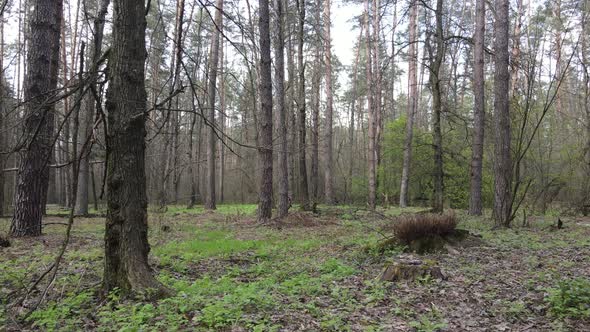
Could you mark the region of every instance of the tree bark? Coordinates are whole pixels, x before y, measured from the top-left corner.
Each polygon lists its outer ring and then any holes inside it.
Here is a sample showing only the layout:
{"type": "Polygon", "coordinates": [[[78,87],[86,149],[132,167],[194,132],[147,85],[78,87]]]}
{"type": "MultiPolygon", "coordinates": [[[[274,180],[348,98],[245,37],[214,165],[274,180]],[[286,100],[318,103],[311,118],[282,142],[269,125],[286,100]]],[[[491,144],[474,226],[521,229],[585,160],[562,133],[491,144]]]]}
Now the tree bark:
{"type": "MultiPolygon", "coordinates": [[[[4,85],[4,78],[5,76],[3,71],[4,65],[3,59],[4,49],[4,15],[2,12],[0,15],[0,68],[3,72],[0,72],[0,147],[8,146],[5,141],[5,135],[4,120],[6,104],[6,97],[7,97],[5,93],[6,89],[4,85]]],[[[0,217],[4,216],[4,208],[5,194],[4,190],[5,184],[5,176],[3,171],[1,171],[5,168],[7,156],[5,155],[0,155],[0,217]]]]}
{"type": "Polygon", "coordinates": [[[400,207],[405,208],[408,204],[408,196],[410,169],[412,154],[412,147],[414,120],[416,113],[418,100],[417,81],[417,17],[418,5],[416,0],[412,0],[410,11],[409,34],[409,65],[408,76],[409,92],[406,128],[406,134],[404,146],[401,183],[400,194],[400,207]]]}
{"type": "Polygon", "coordinates": [[[373,43],[374,53],[373,59],[374,63],[373,67],[374,77],[374,98],[373,102],[374,108],[374,129],[375,133],[374,144],[374,164],[375,174],[374,178],[375,204],[377,199],[377,192],[379,185],[379,180],[377,171],[381,163],[381,135],[383,127],[382,115],[383,111],[382,104],[382,72],[380,56],[381,50],[380,48],[381,18],[380,10],[381,4],[380,0],[373,0],[373,13],[374,39],[373,43]]]}
{"type": "MultiPolygon", "coordinates": [[[[191,122],[189,130],[188,145],[188,155],[189,159],[188,172],[190,183],[190,195],[188,207],[189,209],[194,207],[200,197],[199,185],[200,155],[202,141],[201,136],[203,124],[203,119],[199,119],[199,124],[197,134],[196,136],[198,140],[196,151],[194,151],[194,142],[195,138],[194,131],[197,120],[197,114],[195,111],[191,117],[191,122]]],[[[198,81],[198,69],[201,63],[202,55],[202,35],[201,37],[202,27],[203,9],[201,6],[198,16],[198,24],[196,36],[197,40],[197,50],[195,71],[194,75],[194,79],[198,81]]],[[[194,107],[196,103],[200,106],[201,104],[197,102],[196,90],[191,90],[191,106],[194,107]]],[[[203,110],[201,109],[201,114],[203,114],[203,110]]]]}
{"type": "Polygon", "coordinates": [[[217,82],[217,78],[219,59],[220,31],[222,27],[223,0],[217,0],[216,7],[217,7],[214,20],[215,30],[212,37],[211,46],[211,50],[209,60],[208,102],[208,119],[209,127],[207,131],[207,190],[207,196],[205,204],[205,208],[209,210],[216,210],[216,150],[215,119],[215,114],[217,82]]]}
{"type": "Polygon", "coordinates": [[[474,43],[474,65],[473,74],[474,96],[474,122],[470,182],[470,192],[469,215],[482,215],[483,206],[482,201],[483,155],[485,112],[485,85],[484,66],[485,68],[484,55],[485,21],[485,0],[476,0],[476,9],[474,43]]]}
{"type": "Polygon", "coordinates": [[[278,217],[282,218],[286,216],[290,207],[289,192],[288,164],[287,157],[288,146],[287,141],[287,132],[284,83],[284,35],[283,0],[275,0],[276,20],[276,28],[277,33],[275,47],[275,79],[277,83],[276,88],[276,97],[278,117],[279,144],[278,163],[278,188],[279,192],[278,213],[278,217]]]}
{"type": "Polygon", "coordinates": [[[310,209],[309,200],[309,188],[307,183],[306,136],[307,132],[306,127],[305,80],[305,64],[303,61],[303,51],[305,20],[305,0],[298,0],[297,3],[299,11],[299,16],[297,54],[297,66],[299,70],[299,97],[298,95],[299,103],[299,174],[300,194],[299,201],[302,210],[307,211],[310,209]]]}
{"type": "Polygon", "coordinates": [[[148,263],[148,255],[150,248],[148,241],[147,199],[145,169],[145,129],[147,94],[146,96],[144,66],[146,58],[145,37],[146,22],[144,0],[114,0],[113,39],[109,63],[109,86],[106,97],[106,108],[108,112],[107,153],[107,214],[105,234],[105,258],[103,282],[103,288],[106,293],[118,288],[122,293],[138,293],[155,290],[154,296],[166,295],[166,290],[154,277],[148,263]]]}
{"type": "Polygon", "coordinates": [[[60,28],[62,17],[63,0],[31,0],[32,12],[29,18],[29,46],[27,56],[28,69],[24,84],[25,109],[24,130],[23,136],[24,142],[23,148],[20,152],[21,162],[19,166],[15,194],[15,209],[10,229],[10,235],[16,237],[41,235],[41,224],[44,204],[46,200],[49,178],[49,165],[52,149],[52,139],[54,128],[54,100],[57,83],[59,63],[60,35],[60,28]]]}
{"type": "MultiPolygon", "coordinates": [[[[368,125],[368,179],[368,205],[369,209],[374,210],[376,207],[376,174],[375,141],[375,115],[374,92],[376,88],[373,78],[373,67],[372,44],[370,28],[370,4],[369,0],[365,0],[365,22],[366,44],[366,66],[367,88],[367,103],[368,125]]],[[[375,29],[373,33],[377,33],[375,29]]]]}
{"type": "Polygon", "coordinates": [[[335,204],[333,189],[333,112],[333,100],[332,67],[331,44],[331,0],[324,0],[324,7],[323,11],[324,19],[325,65],[326,81],[325,85],[326,93],[326,112],[325,119],[326,123],[325,144],[325,153],[326,157],[325,164],[325,181],[324,185],[325,191],[325,203],[329,205],[335,204]]]}
{"type": "Polygon", "coordinates": [[[434,187],[432,209],[434,213],[443,213],[444,190],[443,178],[444,174],[443,167],[442,137],[441,122],[442,104],[441,99],[440,70],[443,60],[445,50],[444,49],[442,11],[442,0],[437,0],[435,13],[436,21],[436,49],[433,61],[430,67],[430,82],[433,100],[433,137],[434,159],[434,187]]]}
{"type": "Polygon", "coordinates": [[[511,222],[512,200],[512,175],[513,169],[511,151],[511,126],[509,96],[510,77],[509,66],[509,0],[495,0],[496,19],[494,24],[495,46],[494,109],[495,141],[494,152],[495,156],[494,171],[494,200],[493,217],[497,226],[509,227],[511,222]]]}
{"type": "MultiPolygon", "coordinates": [[[[321,50],[322,44],[318,34],[316,38],[314,62],[314,70],[312,80],[312,114],[311,143],[312,147],[311,158],[311,172],[310,176],[311,188],[311,195],[312,209],[314,212],[319,201],[319,145],[320,123],[320,119],[319,115],[320,111],[320,100],[321,78],[322,65],[321,56],[321,50]]],[[[321,25],[320,11],[316,9],[314,17],[315,24],[319,26],[321,25]]],[[[321,0],[316,0],[316,5],[317,7],[321,6],[321,0]]]]}
{"type": "MultiPolygon", "coordinates": [[[[86,153],[80,161],[80,166],[78,178],[77,198],[76,200],[75,215],[82,216],[88,215],[89,197],[90,163],[90,153],[86,153]]],[[[110,0],[101,0],[99,5],[94,23],[94,30],[93,43],[91,53],[91,63],[89,68],[97,70],[95,67],[100,59],[102,51],[102,45],[105,20],[110,0]]],[[[86,98],[85,111],[83,115],[84,125],[81,131],[79,142],[83,144],[91,133],[94,117],[96,110],[96,102],[93,97],[86,98]]],[[[94,81],[90,84],[96,84],[94,81]]]]}
{"type": "MultiPolygon", "coordinates": [[[[355,114],[355,108],[357,107],[358,91],[358,72],[363,32],[363,28],[362,26],[359,33],[358,42],[353,70],[352,93],[352,99],[350,107],[350,113],[348,133],[349,157],[348,172],[346,190],[347,203],[352,203],[352,191],[353,179],[354,161],[355,157],[354,150],[355,114]]],[[[359,107],[362,107],[362,103],[359,102],[359,107]]]]}
{"type": "MultiPolygon", "coordinates": [[[[227,115],[226,117],[225,73],[225,57],[224,42],[221,42],[220,47],[220,81],[219,85],[220,103],[220,113],[219,117],[220,123],[220,129],[223,134],[226,130],[227,115]]],[[[223,203],[225,199],[225,174],[226,168],[225,157],[226,159],[225,150],[225,143],[223,140],[219,140],[219,153],[220,151],[219,160],[219,199],[220,203],[223,203]]]]}
{"type": "Polygon", "coordinates": [[[260,79],[259,83],[260,87],[261,112],[259,120],[260,144],[258,149],[259,157],[259,164],[261,168],[259,191],[258,214],[258,222],[268,222],[272,216],[273,168],[273,118],[272,113],[273,107],[272,102],[271,64],[269,2],[268,0],[259,0],[260,63],[260,79]]]}

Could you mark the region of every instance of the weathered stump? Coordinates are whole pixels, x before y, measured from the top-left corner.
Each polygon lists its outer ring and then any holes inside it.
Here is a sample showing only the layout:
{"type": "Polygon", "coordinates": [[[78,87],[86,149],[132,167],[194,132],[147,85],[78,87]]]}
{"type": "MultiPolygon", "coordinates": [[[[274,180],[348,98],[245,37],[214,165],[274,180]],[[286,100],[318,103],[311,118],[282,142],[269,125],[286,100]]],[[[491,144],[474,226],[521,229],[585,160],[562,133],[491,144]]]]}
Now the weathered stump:
{"type": "Polygon", "coordinates": [[[436,263],[428,263],[417,260],[411,260],[409,261],[405,261],[397,262],[386,267],[380,277],[380,281],[392,281],[392,282],[405,280],[414,281],[420,278],[430,277],[434,279],[438,279],[445,280],[446,278],[439,267],[434,264],[436,263]]]}

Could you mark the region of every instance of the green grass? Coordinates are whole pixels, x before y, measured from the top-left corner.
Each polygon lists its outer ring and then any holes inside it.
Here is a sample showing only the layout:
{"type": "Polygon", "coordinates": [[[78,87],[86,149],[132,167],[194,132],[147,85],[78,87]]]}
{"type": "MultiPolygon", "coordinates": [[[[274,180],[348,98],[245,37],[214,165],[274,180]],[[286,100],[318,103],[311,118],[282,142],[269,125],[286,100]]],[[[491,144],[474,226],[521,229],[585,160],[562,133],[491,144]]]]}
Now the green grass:
{"type": "MultiPolygon", "coordinates": [[[[275,331],[312,322],[306,328],[325,331],[345,331],[362,329],[368,331],[383,330],[383,321],[400,320],[416,331],[434,331],[452,327],[448,311],[435,305],[415,306],[426,296],[452,290],[434,280],[425,280],[403,285],[381,282],[376,279],[384,264],[397,258],[403,249],[395,247],[383,254],[375,249],[383,237],[375,230],[392,220],[383,220],[350,206],[320,207],[320,211],[330,212],[326,225],[319,227],[287,227],[283,229],[228,222],[222,216],[254,216],[256,205],[220,205],[215,215],[198,208],[188,210],[180,206],[172,206],[164,213],[151,213],[151,259],[159,280],[173,291],[172,297],[153,302],[137,301],[122,297],[115,290],[105,302],[96,296],[99,289],[103,255],[102,238],[104,227],[104,219],[81,219],[74,227],[75,240],[66,254],[64,264],[44,305],[28,319],[28,327],[35,330],[62,331],[80,330],[117,331],[204,331],[240,329],[250,331],[275,331]],[[158,229],[161,224],[171,225],[171,230],[167,232],[158,229]],[[379,314],[363,318],[364,313],[373,311],[379,314]],[[411,293],[398,292],[412,286],[411,293]]],[[[488,245],[505,254],[515,251],[519,252],[519,261],[526,268],[520,281],[528,292],[545,292],[549,294],[544,301],[554,320],[559,321],[566,317],[585,317],[584,294],[578,296],[573,290],[586,289],[588,285],[573,281],[556,285],[561,269],[575,269],[574,264],[557,256],[545,259],[537,253],[587,246],[585,233],[571,226],[566,232],[546,233],[541,226],[493,231],[491,222],[485,218],[474,218],[461,215],[461,227],[482,235],[488,245]]],[[[493,314],[508,321],[518,321],[523,316],[533,315],[528,300],[514,301],[504,298],[505,292],[489,281],[486,262],[459,255],[449,259],[442,270],[456,268],[453,276],[463,278],[468,285],[486,285],[480,289],[482,306],[495,304],[493,314]]],[[[9,259],[0,254],[0,288],[13,289],[24,286],[51,262],[55,253],[40,242],[31,242],[24,252],[9,259]]],[[[0,326],[9,319],[4,306],[10,299],[0,291],[0,326]]],[[[380,211],[390,217],[419,209],[392,209],[380,211]]],[[[49,235],[63,234],[63,226],[51,226],[46,230],[49,235]]]]}
{"type": "MultiPolygon", "coordinates": [[[[222,215],[246,215],[250,216],[255,214],[257,208],[257,204],[218,204],[215,213],[218,213],[222,215]]],[[[168,205],[165,211],[165,215],[172,216],[182,214],[190,215],[191,214],[201,214],[207,212],[202,205],[198,205],[190,209],[185,206],[181,205],[168,205]]],[[[157,206],[151,206],[149,210],[153,213],[161,213],[157,206]]]]}

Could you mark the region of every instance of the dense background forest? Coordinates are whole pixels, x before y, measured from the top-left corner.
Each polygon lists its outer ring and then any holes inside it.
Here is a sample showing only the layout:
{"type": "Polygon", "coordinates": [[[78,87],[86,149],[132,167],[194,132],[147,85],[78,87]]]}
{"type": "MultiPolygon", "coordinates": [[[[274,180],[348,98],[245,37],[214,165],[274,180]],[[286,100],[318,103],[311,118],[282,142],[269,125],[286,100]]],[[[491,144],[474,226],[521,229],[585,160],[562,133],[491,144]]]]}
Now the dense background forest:
{"type": "MultiPolygon", "coordinates": [[[[461,0],[296,0],[195,0],[2,0],[0,4],[0,212],[7,247],[14,240],[18,249],[40,239],[44,245],[53,241],[56,257],[21,271],[10,257],[1,270],[34,280],[17,288],[12,278],[0,280],[8,309],[0,309],[0,319],[11,310],[29,311],[9,326],[50,328],[36,313],[47,297],[57,300],[53,283],[63,277],[59,267],[68,261],[67,245],[81,246],[78,232],[105,235],[95,260],[102,260],[99,298],[140,293],[152,300],[174,297],[179,288],[157,270],[177,259],[186,263],[189,257],[165,256],[209,249],[187,247],[166,251],[167,240],[180,246],[186,238],[184,227],[204,227],[212,233],[230,230],[247,235],[234,241],[258,241],[280,245],[273,236],[296,237],[303,234],[281,234],[282,227],[321,226],[314,236],[341,236],[341,229],[330,226],[333,220],[362,222],[347,241],[366,250],[371,237],[361,240],[363,232],[392,233],[399,242],[392,248],[372,243],[368,252],[381,254],[414,247],[416,239],[455,236],[457,224],[473,220],[467,230],[505,236],[511,227],[545,226],[561,230],[565,221],[576,240],[585,233],[586,217],[590,209],[590,0],[509,1],[461,0]],[[253,227],[270,238],[248,238],[248,230],[226,224],[244,219],[253,227]],[[189,213],[199,225],[179,223],[174,218],[189,213]],[[156,242],[158,267],[154,272],[149,242],[156,242]],[[215,228],[206,222],[223,218],[215,228]]],[[[584,313],[571,316],[564,326],[577,328],[588,315],[587,303],[576,308],[584,313]]],[[[214,242],[213,247],[248,252],[254,247],[214,242]]],[[[211,320],[196,323],[216,329],[229,325],[211,320]]],[[[365,273],[375,267],[373,260],[360,268],[365,273]]],[[[211,233],[203,242],[219,240],[211,233]]],[[[238,319],[232,323],[254,329],[238,319]]],[[[590,293],[590,285],[582,282],[584,291],[590,293]]]]}
{"type": "MultiPolygon", "coordinates": [[[[320,1],[285,2],[279,14],[276,3],[271,11],[272,98],[273,200],[278,205],[286,194],[289,204],[334,203],[381,205],[441,205],[480,213],[482,207],[491,208],[494,201],[495,166],[501,167],[496,149],[503,137],[509,140],[510,160],[503,168],[510,171],[506,192],[511,208],[543,212],[549,209],[580,211],[588,204],[589,141],[587,7],[585,1],[515,2],[507,14],[508,42],[508,90],[499,94],[493,83],[499,79],[494,60],[499,33],[494,30],[494,9],[476,11],[476,1],[452,1],[415,4],[393,1],[338,3],[337,7],[353,6],[359,13],[333,33],[350,44],[352,64],[344,66],[330,47],[330,8],[320,1]],[[496,123],[500,101],[508,102],[510,116],[506,123],[496,123]]],[[[257,6],[243,1],[209,3],[172,1],[151,1],[146,17],[146,43],[145,82],[147,95],[146,142],[147,193],[150,204],[203,204],[215,208],[215,202],[258,202],[262,162],[259,149],[267,140],[264,129],[262,72],[257,6]]],[[[77,202],[77,215],[104,204],[106,142],[101,117],[108,80],[106,54],[112,46],[111,19],[107,1],[66,1],[60,26],[59,51],[52,108],[51,145],[46,203],[69,206],[77,202]],[[82,146],[90,136],[90,141],[82,159],[76,198],[73,186],[74,145],[82,146]]],[[[6,214],[13,209],[18,170],[21,164],[24,139],[27,72],[31,70],[26,51],[32,49],[30,7],[23,1],[4,1],[3,42],[2,183],[2,210],[6,214]]]]}

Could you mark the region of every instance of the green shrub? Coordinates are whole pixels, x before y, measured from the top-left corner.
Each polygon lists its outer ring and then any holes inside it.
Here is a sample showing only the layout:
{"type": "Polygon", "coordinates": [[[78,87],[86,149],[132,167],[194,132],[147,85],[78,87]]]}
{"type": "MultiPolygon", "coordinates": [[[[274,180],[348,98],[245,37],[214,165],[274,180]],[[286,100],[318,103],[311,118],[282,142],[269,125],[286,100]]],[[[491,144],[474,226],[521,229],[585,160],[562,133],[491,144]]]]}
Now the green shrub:
{"type": "Polygon", "coordinates": [[[559,282],[558,287],[549,289],[549,294],[546,298],[546,300],[549,304],[549,309],[552,314],[560,318],[568,317],[573,318],[581,318],[586,319],[590,318],[590,280],[583,278],[575,278],[577,279],[567,280],[559,282]]]}

